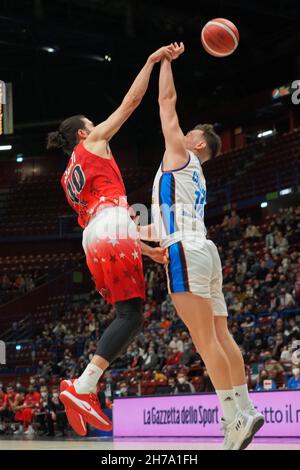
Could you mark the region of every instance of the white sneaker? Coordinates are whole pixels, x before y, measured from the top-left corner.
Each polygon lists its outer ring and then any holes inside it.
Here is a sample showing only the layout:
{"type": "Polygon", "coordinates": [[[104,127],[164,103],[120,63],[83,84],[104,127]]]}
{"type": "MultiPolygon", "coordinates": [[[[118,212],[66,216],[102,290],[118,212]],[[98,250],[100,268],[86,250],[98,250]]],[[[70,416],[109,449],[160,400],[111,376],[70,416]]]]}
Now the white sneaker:
{"type": "Polygon", "coordinates": [[[33,428],[31,425],[29,425],[27,430],[26,430],[24,434],[28,436],[34,435],[35,433],[34,429],[33,428]]]}
{"type": "Polygon", "coordinates": [[[23,434],[24,429],[23,426],[20,425],[18,429],[13,432],[14,435],[18,435],[23,434]]]}
{"type": "Polygon", "coordinates": [[[236,413],[235,419],[230,423],[226,422],[224,418],[221,419],[222,423],[222,428],[224,432],[224,439],[222,447],[222,450],[242,450],[246,448],[245,442],[252,426],[253,421],[253,417],[240,411],[236,413]]]}
{"type": "Polygon", "coordinates": [[[264,424],[265,420],[263,415],[259,412],[257,411],[252,402],[251,402],[247,408],[243,410],[243,414],[244,413],[253,417],[253,422],[248,435],[245,441],[244,445],[248,446],[251,442],[254,436],[260,429],[264,424]]]}

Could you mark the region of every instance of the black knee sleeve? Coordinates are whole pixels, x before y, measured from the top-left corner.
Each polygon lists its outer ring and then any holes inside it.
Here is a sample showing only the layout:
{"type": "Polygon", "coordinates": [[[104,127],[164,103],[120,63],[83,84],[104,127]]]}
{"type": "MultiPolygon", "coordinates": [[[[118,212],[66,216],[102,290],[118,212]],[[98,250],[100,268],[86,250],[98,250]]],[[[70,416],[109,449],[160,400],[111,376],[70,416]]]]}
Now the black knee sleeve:
{"type": "Polygon", "coordinates": [[[116,317],[103,334],[97,344],[96,354],[104,358],[110,363],[123,353],[139,331],[141,331],[143,324],[143,302],[141,298],[134,298],[125,301],[117,302],[116,305],[116,317]]]}

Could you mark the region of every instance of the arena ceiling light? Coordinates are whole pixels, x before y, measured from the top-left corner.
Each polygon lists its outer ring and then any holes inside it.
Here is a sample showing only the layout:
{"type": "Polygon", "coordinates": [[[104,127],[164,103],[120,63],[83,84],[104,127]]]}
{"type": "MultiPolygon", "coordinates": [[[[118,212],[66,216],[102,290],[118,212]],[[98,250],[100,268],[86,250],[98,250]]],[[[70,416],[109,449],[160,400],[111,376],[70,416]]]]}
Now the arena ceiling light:
{"type": "Polygon", "coordinates": [[[0,151],[7,151],[12,149],[12,145],[0,145],[0,151]]]}
{"type": "Polygon", "coordinates": [[[56,51],[56,49],[52,47],[45,46],[41,48],[43,50],[49,53],[55,53],[56,51]]]}
{"type": "Polygon", "coordinates": [[[281,190],[280,193],[281,196],[287,195],[291,193],[292,193],[292,188],[288,188],[281,190]]]}
{"type": "Polygon", "coordinates": [[[267,131],[263,131],[257,134],[257,137],[260,138],[269,136],[274,134],[274,131],[272,130],[265,130],[267,131]]]}

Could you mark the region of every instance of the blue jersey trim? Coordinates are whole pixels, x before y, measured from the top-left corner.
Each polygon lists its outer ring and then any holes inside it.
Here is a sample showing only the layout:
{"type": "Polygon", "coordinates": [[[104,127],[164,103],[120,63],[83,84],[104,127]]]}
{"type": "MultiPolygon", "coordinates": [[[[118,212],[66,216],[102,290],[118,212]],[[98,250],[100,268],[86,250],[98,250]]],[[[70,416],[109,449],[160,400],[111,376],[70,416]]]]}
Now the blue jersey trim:
{"type": "Polygon", "coordinates": [[[188,154],[189,156],[188,161],[181,167],[171,170],[163,170],[163,160],[161,163],[161,169],[162,173],[167,173],[165,174],[175,172],[182,170],[188,166],[190,162],[191,158],[190,154],[188,154]]]}
{"type": "Polygon", "coordinates": [[[174,207],[175,203],[175,179],[173,173],[166,173],[161,176],[159,184],[159,198],[160,208],[161,214],[166,232],[167,236],[173,234],[177,229],[175,219],[174,208],[171,212],[171,207],[174,207]]]}
{"type": "Polygon", "coordinates": [[[188,274],[186,262],[183,247],[181,242],[177,242],[169,247],[169,261],[168,270],[170,285],[170,289],[172,293],[181,292],[188,292],[190,291],[189,287],[188,274]]]}

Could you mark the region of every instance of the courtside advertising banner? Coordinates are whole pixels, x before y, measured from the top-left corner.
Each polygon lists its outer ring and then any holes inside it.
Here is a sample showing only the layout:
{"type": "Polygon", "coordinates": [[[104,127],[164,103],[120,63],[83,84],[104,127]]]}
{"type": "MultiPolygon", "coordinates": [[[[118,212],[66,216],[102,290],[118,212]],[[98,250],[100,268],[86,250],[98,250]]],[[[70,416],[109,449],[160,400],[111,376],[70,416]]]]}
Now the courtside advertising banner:
{"type": "MultiPolygon", "coordinates": [[[[221,425],[222,412],[215,394],[200,394],[198,395],[183,395],[122,398],[114,400],[113,417],[113,434],[117,437],[131,437],[135,436],[144,437],[157,437],[188,436],[201,437],[210,436],[215,437],[222,436],[221,425]]],[[[256,435],[263,437],[300,437],[300,389],[299,391],[253,392],[251,398],[257,408],[265,416],[265,425],[256,435]]]]}

